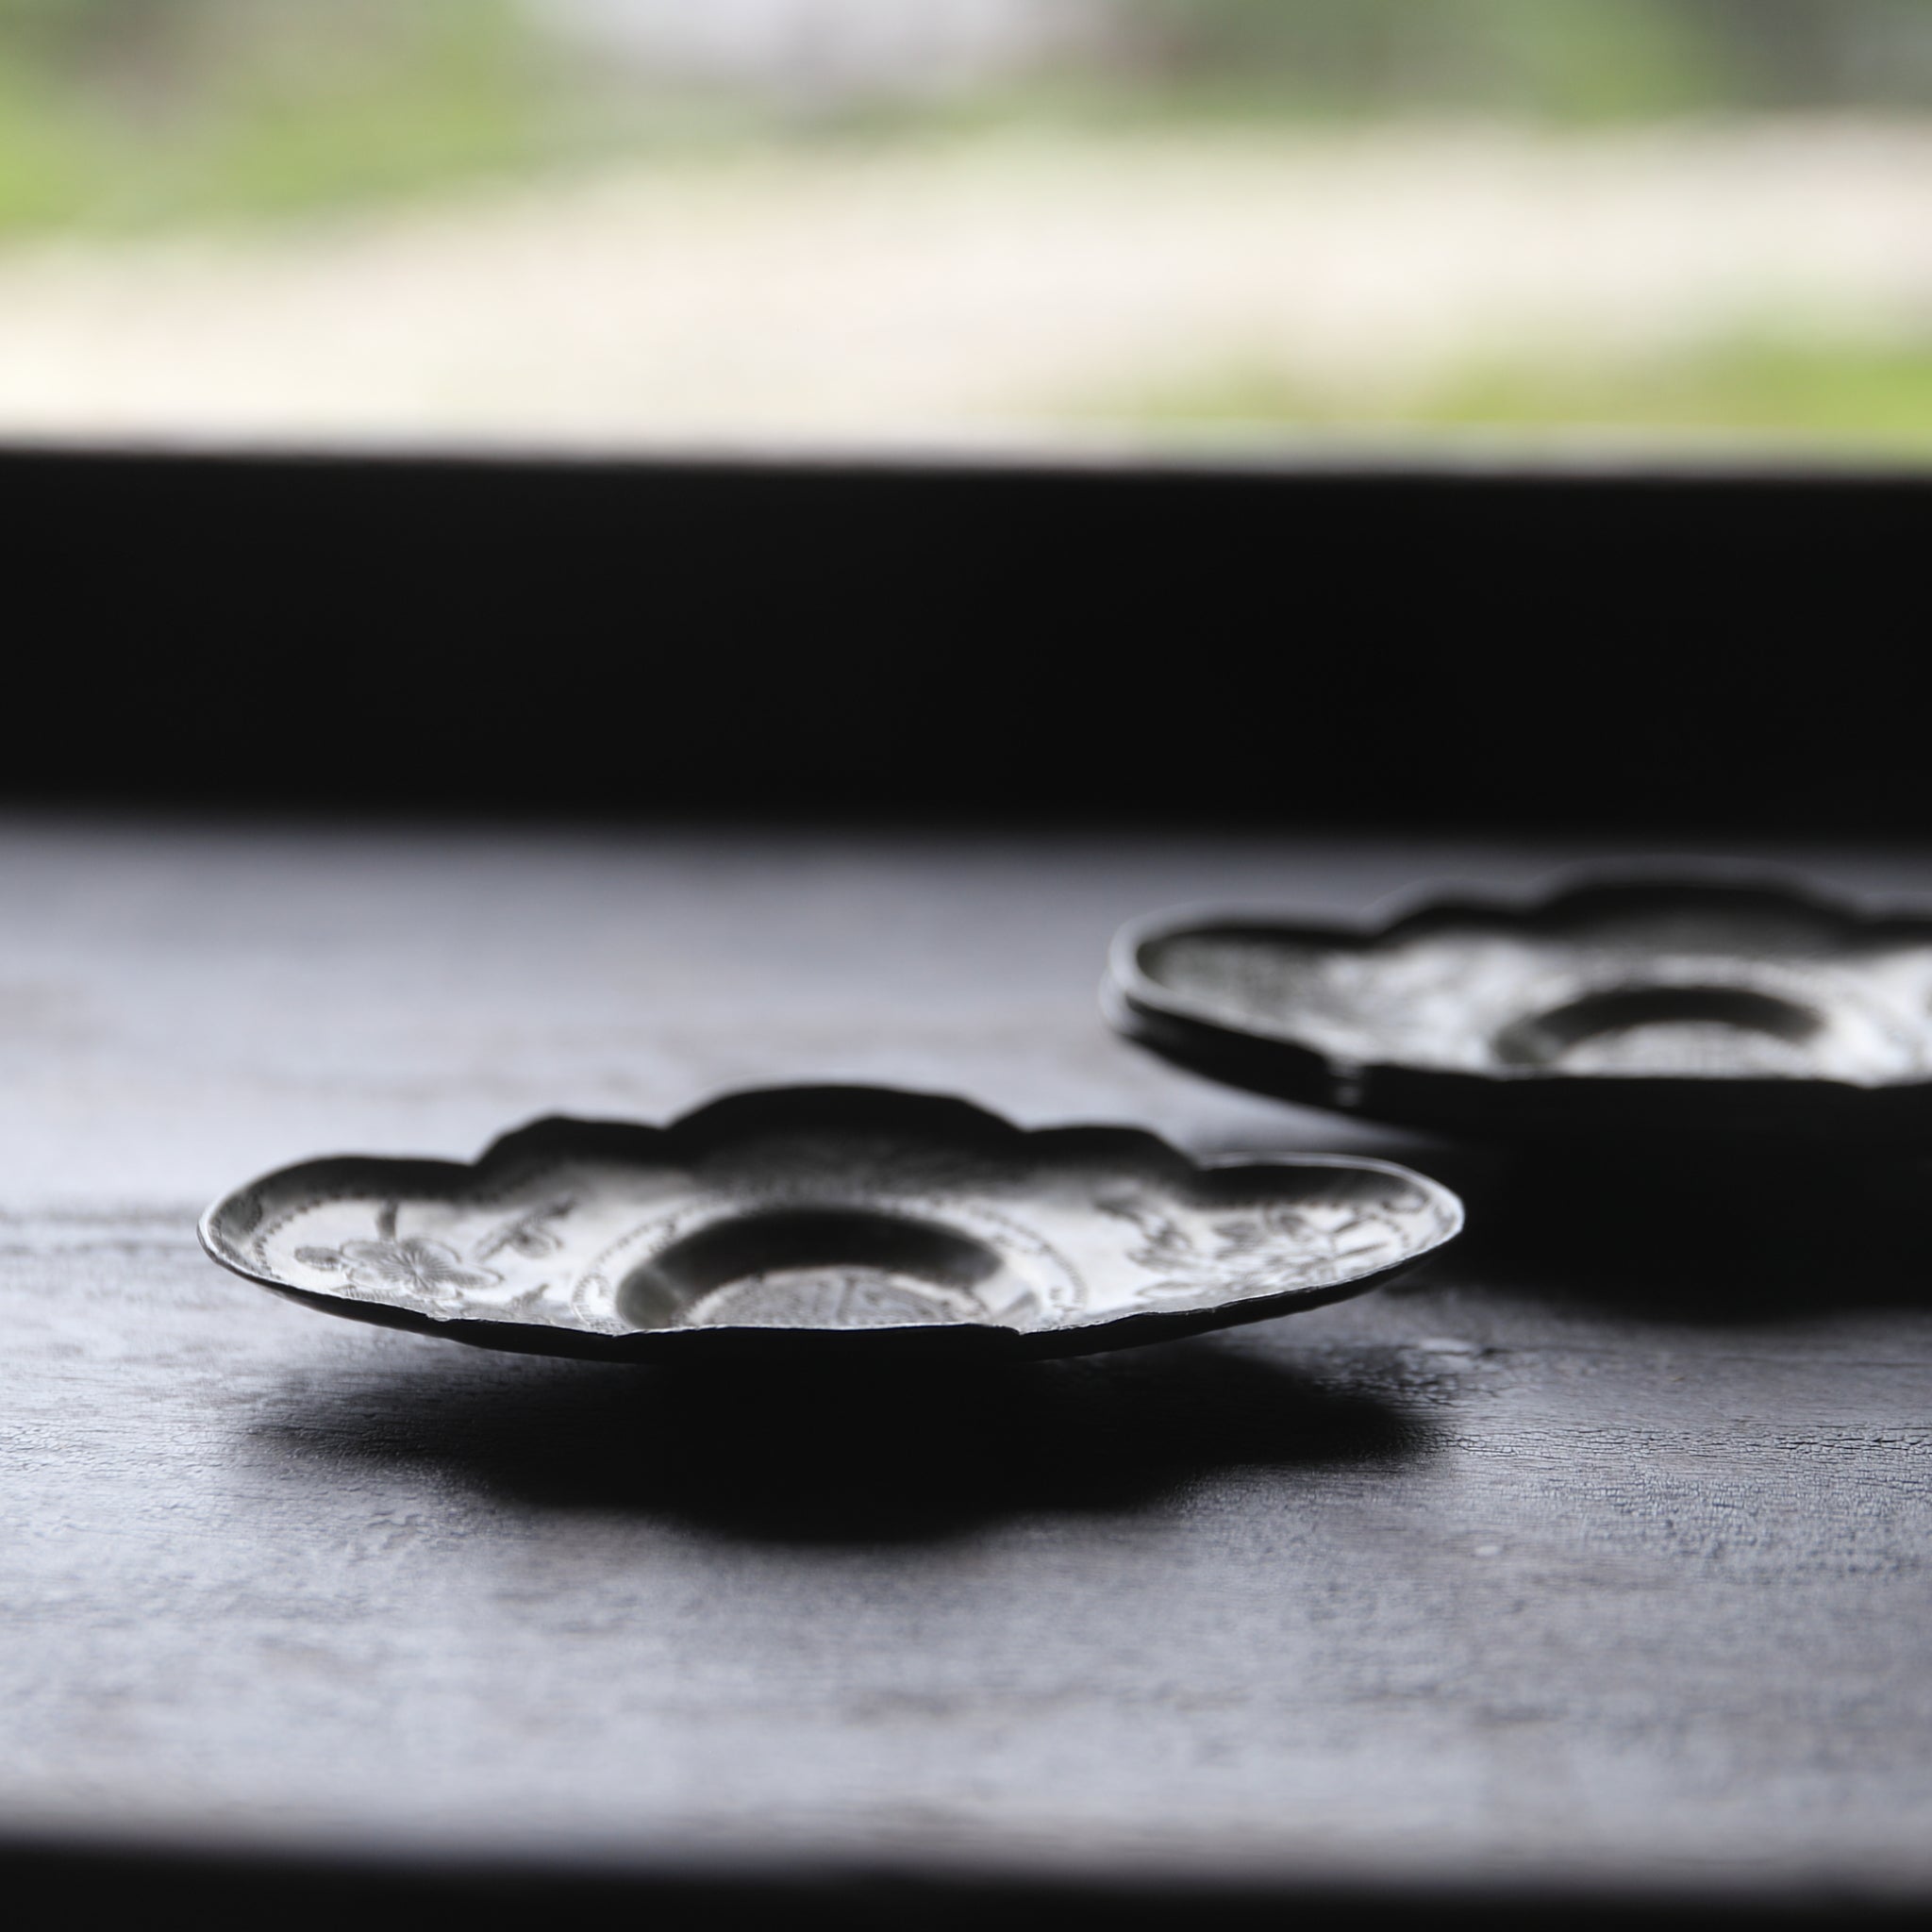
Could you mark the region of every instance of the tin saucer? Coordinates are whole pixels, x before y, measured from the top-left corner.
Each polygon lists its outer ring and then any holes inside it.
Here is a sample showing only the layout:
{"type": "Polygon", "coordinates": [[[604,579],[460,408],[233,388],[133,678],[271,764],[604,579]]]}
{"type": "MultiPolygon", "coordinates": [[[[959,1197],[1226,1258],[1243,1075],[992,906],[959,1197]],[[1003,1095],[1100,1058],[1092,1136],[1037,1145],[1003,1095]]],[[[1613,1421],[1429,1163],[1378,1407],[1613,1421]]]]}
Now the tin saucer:
{"type": "Polygon", "coordinates": [[[317,1159],[267,1175],[221,1199],[202,1219],[201,1241],[216,1262],[315,1309],[502,1349],[621,1360],[881,1345],[1018,1357],[1098,1352],[1273,1317],[1363,1292],[1424,1257],[1460,1230],[1461,1204],[1441,1184],[1389,1163],[1337,1156],[1197,1164],[1145,1131],[1098,1126],[1026,1131],[960,1100],[879,1090],[834,1087],[748,1091],[715,1102],[665,1127],[548,1118],[500,1139],[474,1164],[355,1157],[317,1159]]]}
{"type": "Polygon", "coordinates": [[[1876,915],[1790,886],[1682,877],[1577,879],[1530,902],[1433,899],[1384,924],[1351,928],[1242,916],[1168,916],[1129,925],[1116,940],[1102,1002],[1117,1029],[1173,1060],[1234,1086],[1388,1122],[1507,1140],[1551,1135],[1904,1142],[1932,1139],[1932,919],[1876,915]]]}

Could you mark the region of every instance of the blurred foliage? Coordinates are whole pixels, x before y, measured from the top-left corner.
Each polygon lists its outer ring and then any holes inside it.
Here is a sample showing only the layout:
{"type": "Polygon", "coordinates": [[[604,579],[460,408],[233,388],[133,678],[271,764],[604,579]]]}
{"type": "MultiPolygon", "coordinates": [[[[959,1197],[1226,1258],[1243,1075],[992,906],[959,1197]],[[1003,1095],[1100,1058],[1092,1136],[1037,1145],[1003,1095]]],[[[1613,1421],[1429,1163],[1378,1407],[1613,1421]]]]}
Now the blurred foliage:
{"type": "Polygon", "coordinates": [[[0,0],[0,227],[145,224],[171,219],[265,215],[400,195],[466,175],[525,171],[584,140],[583,115],[564,112],[558,76],[510,0],[0,0]]]}
{"type": "MultiPolygon", "coordinates": [[[[573,43],[544,29],[541,0],[0,0],[0,235],[275,218],[391,201],[465,182],[515,179],[603,156],[742,137],[909,139],[1011,123],[1300,121],[1441,113],[1498,114],[1574,124],[1812,108],[1932,111],[1932,0],[1095,0],[1108,27],[1097,43],[961,97],[927,91],[805,100],[798,91],[698,87],[573,43]]],[[[1415,432],[1742,434],[1932,458],[1932,342],[1834,341],[1764,328],[1656,356],[1477,359],[1412,381],[1318,382],[1265,358],[1224,358],[1069,412],[1171,439],[1334,430],[1415,432]]]]}
{"type": "Polygon", "coordinates": [[[1163,438],[1211,441],[1288,433],[1472,431],[1534,439],[1548,434],[1734,441],[1932,456],[1932,341],[1834,340],[1768,328],[1743,330],[1676,351],[1570,359],[1519,355],[1474,359],[1409,382],[1321,382],[1260,357],[1230,359],[1126,392],[1095,398],[1071,412],[1074,420],[1127,426],[1163,438]]]}
{"type": "Polygon", "coordinates": [[[1565,118],[1647,115],[1699,109],[1771,109],[1824,106],[1932,107],[1932,0],[1125,0],[1127,62],[1176,89],[1339,109],[1482,108],[1565,118]]]}
{"type": "Polygon", "coordinates": [[[543,30],[541,0],[0,0],[0,230],[273,215],[400,196],[466,178],[524,173],[624,148],[723,132],[898,132],[1000,119],[1324,115],[1474,109],[1578,120],[1811,106],[1932,107],[1932,0],[1107,0],[1108,32],[1088,53],[966,102],[842,100],[800,115],[797,100],[722,99],[572,46],[543,30]]]}

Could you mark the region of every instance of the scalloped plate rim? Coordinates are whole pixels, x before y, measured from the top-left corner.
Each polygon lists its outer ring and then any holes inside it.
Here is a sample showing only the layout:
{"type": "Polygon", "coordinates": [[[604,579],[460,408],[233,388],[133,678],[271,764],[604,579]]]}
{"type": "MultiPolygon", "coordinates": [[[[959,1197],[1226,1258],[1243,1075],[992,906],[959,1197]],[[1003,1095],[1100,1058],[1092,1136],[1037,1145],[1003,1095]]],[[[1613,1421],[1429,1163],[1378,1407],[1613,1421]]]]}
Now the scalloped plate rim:
{"type": "Polygon", "coordinates": [[[506,1352],[621,1362],[660,1358],[668,1352],[772,1354],[973,1347],[989,1356],[1022,1359],[1100,1353],[1270,1320],[1370,1292],[1439,1253],[1465,1232],[1467,1212],[1459,1194],[1441,1181],[1392,1160],[1357,1154],[1190,1155],[1149,1128],[1096,1123],[1029,1128],[959,1096],[911,1089],[835,1084],[729,1091],[661,1125],[624,1119],[546,1113],[498,1135],[471,1161],[406,1155],[348,1154],[312,1157],[266,1172],[220,1194],[197,1220],[196,1235],[207,1257],[241,1279],[318,1312],[506,1352]],[[723,1110],[776,1097],[800,1107],[827,1100],[924,1107],[946,1111],[994,1138],[1037,1145],[1041,1141],[1127,1140],[1191,1174],[1291,1169],[1378,1174],[1416,1186],[1445,1210],[1445,1226],[1433,1240],[1391,1264],[1336,1281],[1180,1310],[1137,1309],[1027,1331],[977,1321],[884,1325],[852,1330],[729,1324],[636,1330],[618,1336],[582,1328],[432,1314],[391,1302],[336,1295],[294,1284],[242,1263],[223,1250],[215,1226],[232,1202],[316,1170],[370,1169],[453,1188],[457,1177],[475,1178],[538,1138],[585,1133],[656,1144],[687,1142],[723,1110]]]}
{"type": "MultiPolygon", "coordinates": [[[[1932,1078],[1890,1081],[1804,1076],[1584,1074],[1545,1067],[1430,1068],[1396,1059],[1342,1058],[1297,1034],[1234,1023],[1200,1001],[1157,980],[1141,964],[1144,950],[1158,941],[1206,934],[1241,935],[1360,953],[1433,926],[1491,922],[1532,931],[1558,925],[1563,915],[1594,899],[1648,894],[1749,898],[1818,916],[1844,932],[1932,944],[1932,911],[1883,911],[1774,873],[1728,874],[1590,868],[1560,874],[1547,885],[1519,893],[1416,889],[1395,895],[1360,923],[1298,921],[1276,912],[1207,904],[1170,908],[1124,923],[1110,943],[1099,1002],[1108,1024],[1133,1041],[1225,1085],[1390,1123],[1453,1132],[1453,1124],[1360,1105],[1355,1091],[1394,1083],[1472,1102],[1454,1111],[1471,1119],[1482,1114],[1482,1098],[1511,1090],[1603,1098],[1697,1099],[1701,1105],[1827,1095],[1856,1107],[1884,1097],[1926,1108],[1923,1132],[1932,1136],[1932,1078]],[[1257,1050],[1271,1060],[1305,1062],[1294,1081],[1244,1078],[1226,1062],[1257,1050]]],[[[1480,1124],[1507,1131],[1510,1121],[1491,1119],[1480,1124]]]]}

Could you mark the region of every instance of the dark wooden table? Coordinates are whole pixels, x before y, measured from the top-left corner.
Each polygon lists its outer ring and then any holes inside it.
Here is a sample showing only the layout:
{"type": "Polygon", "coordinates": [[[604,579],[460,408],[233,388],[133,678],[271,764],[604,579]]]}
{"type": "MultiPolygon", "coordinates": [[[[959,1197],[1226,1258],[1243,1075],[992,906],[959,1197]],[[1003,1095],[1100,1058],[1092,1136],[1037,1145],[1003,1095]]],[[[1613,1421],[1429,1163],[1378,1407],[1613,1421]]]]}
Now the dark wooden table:
{"type": "MultiPolygon", "coordinates": [[[[1181,900],[1234,900],[1343,914],[1427,877],[1526,884],[1571,852],[1254,841],[941,840],[295,828],[20,821],[0,841],[0,1257],[8,1523],[0,1579],[0,1837],[19,1868],[137,1887],[142,1904],[341,1883],[358,1897],[711,1903],[729,1894],[898,1922],[1032,1902],[1114,1917],[1326,1904],[1894,1906],[1932,1903],[1932,1192],[1908,1173],[1628,1176],[1593,1163],[1526,1166],[1217,1091],[1111,1040],[1092,998],[1107,938],[1121,918],[1181,900]],[[192,1236],[205,1200],[264,1166],[348,1148],[467,1156],[503,1127],[547,1110],[664,1120],[724,1088],[831,1077],[962,1091],[1024,1122],[1140,1121],[1195,1149],[1381,1148],[1466,1188],[1474,1232],[1456,1257],[1381,1295],[1228,1337],[961,1381],[738,1383],[508,1357],[313,1317],[216,1271],[192,1236]]],[[[1932,859],[1807,854],[1812,874],[1852,889],[1932,891],[1932,859]]]]}

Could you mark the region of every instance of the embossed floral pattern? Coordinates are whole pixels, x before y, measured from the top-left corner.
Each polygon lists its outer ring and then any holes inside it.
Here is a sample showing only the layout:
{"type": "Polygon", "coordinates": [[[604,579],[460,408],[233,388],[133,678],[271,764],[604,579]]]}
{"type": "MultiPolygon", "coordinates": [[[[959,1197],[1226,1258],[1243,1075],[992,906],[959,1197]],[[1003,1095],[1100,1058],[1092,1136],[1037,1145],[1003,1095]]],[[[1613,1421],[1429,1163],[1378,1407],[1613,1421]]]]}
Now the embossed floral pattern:
{"type": "Polygon", "coordinates": [[[516,1217],[484,1240],[474,1249],[474,1260],[481,1262],[506,1251],[526,1258],[541,1258],[557,1253],[562,1244],[554,1224],[570,1214],[575,1205],[574,1198],[564,1197],[542,1204],[516,1217]]]}
{"type": "Polygon", "coordinates": [[[1175,1296],[1260,1296],[1335,1280],[1397,1260],[1417,1241],[1417,1221],[1433,1218],[1437,1211],[1425,1196],[1398,1184],[1382,1199],[1263,1204],[1193,1230],[1146,1202],[1124,1197],[1099,1203],[1102,1210],[1136,1226],[1143,1241],[1129,1258],[1159,1278],[1152,1292],[1175,1296]],[[1203,1247],[1201,1234],[1210,1237],[1212,1246],[1203,1247]]]}
{"type": "Polygon", "coordinates": [[[295,1258],[308,1266],[343,1274],[350,1285],[366,1290],[399,1289],[433,1302],[456,1302],[468,1293],[501,1285],[503,1277],[494,1271],[465,1263],[456,1252],[437,1241],[422,1238],[358,1240],[345,1241],[340,1249],[298,1249],[295,1258]]]}
{"type": "Polygon", "coordinates": [[[541,1122],[500,1141],[474,1167],[357,1158],[308,1163],[252,1183],[204,1219],[203,1239],[216,1258],[308,1305],[505,1347],[525,1327],[532,1351],[630,1360],[687,1347],[682,1331],[775,1330],[804,1334],[927,1329],[932,1348],[998,1346],[1020,1356],[1079,1353],[1152,1338],[1167,1316],[1191,1328],[1255,1319],[1369,1283],[1450,1239],[1461,1221],[1455,1198],[1424,1178],[1375,1162],[1306,1159],[1199,1168],[1151,1136],[1119,1128],[1062,1128],[1031,1135],[959,1101],[880,1090],[781,1090],[729,1096],[662,1130],[614,1123],[541,1122]]]}

